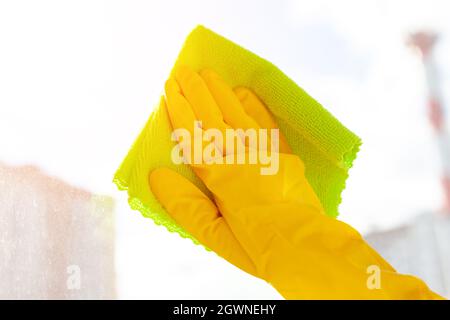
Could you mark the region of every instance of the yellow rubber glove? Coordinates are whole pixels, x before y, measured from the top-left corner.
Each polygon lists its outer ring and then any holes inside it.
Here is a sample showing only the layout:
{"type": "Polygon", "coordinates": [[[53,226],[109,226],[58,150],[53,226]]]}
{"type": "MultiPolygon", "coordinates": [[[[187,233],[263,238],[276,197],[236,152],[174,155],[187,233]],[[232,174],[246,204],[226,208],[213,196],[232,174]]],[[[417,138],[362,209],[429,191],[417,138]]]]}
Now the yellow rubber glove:
{"type": "MultiPolygon", "coordinates": [[[[149,178],[149,183],[152,191],[170,215],[199,241],[233,264],[245,271],[269,282],[287,299],[428,299],[439,298],[418,278],[398,273],[363,240],[359,233],[348,225],[325,215],[319,200],[305,178],[303,163],[299,157],[290,153],[290,149],[285,139],[280,135],[279,169],[275,175],[261,175],[261,169],[265,164],[227,164],[226,159],[236,156],[221,145],[217,146],[214,157],[223,157],[223,163],[209,163],[191,164],[192,168],[214,196],[214,203],[195,186],[179,174],[166,168],[154,169],[149,178]],[[369,269],[379,273],[379,288],[371,286],[369,269]]],[[[202,120],[202,130],[216,128],[223,132],[228,128],[276,128],[275,122],[263,104],[250,90],[243,88],[232,89],[211,70],[205,70],[198,74],[186,67],[180,67],[173,78],[166,82],[166,105],[174,130],[181,127],[193,133],[195,120],[202,120]]],[[[259,151],[246,146],[246,156],[259,151]]],[[[193,140],[182,143],[193,144],[197,143],[193,140]]]]}

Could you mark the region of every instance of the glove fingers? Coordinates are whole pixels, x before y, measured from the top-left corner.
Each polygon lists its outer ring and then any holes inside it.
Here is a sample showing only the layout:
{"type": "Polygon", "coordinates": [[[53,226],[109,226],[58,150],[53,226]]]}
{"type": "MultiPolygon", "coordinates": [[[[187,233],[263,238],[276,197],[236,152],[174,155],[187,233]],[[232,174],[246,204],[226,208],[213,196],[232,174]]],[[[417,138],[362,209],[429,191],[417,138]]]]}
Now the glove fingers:
{"type": "Polygon", "coordinates": [[[200,74],[203,79],[221,111],[225,122],[235,129],[259,129],[259,126],[257,122],[246,114],[239,100],[234,93],[231,87],[226,83],[213,71],[209,69],[205,69],[200,72],[200,74]]]}
{"type": "Polygon", "coordinates": [[[176,71],[175,76],[183,94],[191,106],[198,120],[202,120],[203,128],[207,129],[212,128],[222,130],[229,128],[224,122],[222,113],[216,103],[203,80],[198,74],[186,66],[180,66],[176,71]]]}
{"type": "Polygon", "coordinates": [[[180,132],[178,132],[177,139],[179,145],[183,152],[183,156],[186,162],[192,164],[201,156],[203,157],[206,162],[216,157],[222,157],[222,146],[218,146],[213,143],[210,147],[208,142],[203,140],[203,130],[199,128],[194,129],[194,125],[197,120],[192,108],[189,103],[181,93],[181,90],[174,79],[167,80],[165,85],[166,101],[166,106],[173,129],[184,129],[188,131],[189,135],[185,136],[180,132]],[[200,154],[194,150],[198,144],[200,147],[200,154]],[[196,135],[194,131],[195,130],[201,131],[201,135],[196,135]],[[204,149],[208,147],[210,151],[205,154],[204,149]]]}
{"type": "Polygon", "coordinates": [[[173,129],[187,129],[193,137],[193,129],[194,123],[197,119],[195,114],[192,109],[189,103],[181,93],[181,89],[180,88],[175,80],[170,78],[166,82],[165,86],[166,104],[169,115],[173,129]]]}
{"type": "Polygon", "coordinates": [[[154,195],[174,220],[187,231],[193,235],[198,241],[211,249],[222,257],[243,270],[251,274],[255,274],[255,267],[250,259],[230,229],[224,218],[220,214],[214,203],[194,185],[189,181],[174,171],[166,168],[160,168],[153,171],[150,175],[149,180],[149,184],[154,195]]]}
{"type": "MultiPolygon", "coordinates": [[[[253,117],[246,113],[239,99],[228,84],[216,73],[210,69],[206,69],[201,72],[201,75],[215,99],[217,104],[222,111],[225,122],[235,129],[242,129],[246,131],[240,132],[239,135],[243,143],[250,149],[257,149],[261,150],[274,147],[271,141],[271,133],[267,131],[267,135],[261,135],[259,129],[263,128],[253,117]],[[246,130],[253,129],[253,132],[246,130]]],[[[272,150],[278,152],[279,148],[272,150]]]]}
{"type": "MultiPolygon", "coordinates": [[[[234,89],[234,93],[240,101],[241,104],[246,113],[256,121],[261,128],[272,129],[279,129],[271,113],[263,103],[250,89],[243,87],[238,87],[234,89]]],[[[279,149],[281,153],[290,153],[292,152],[286,139],[283,134],[279,131],[279,149]]]]}
{"type": "MultiPolygon", "coordinates": [[[[180,66],[176,71],[176,80],[180,86],[181,92],[192,109],[198,120],[202,121],[202,129],[213,129],[218,130],[221,137],[226,137],[226,130],[231,127],[225,123],[221,112],[203,80],[198,74],[186,66],[180,66]]],[[[213,142],[223,155],[227,153],[226,146],[223,139],[222,139],[213,142]]],[[[236,145],[242,145],[241,141],[237,139],[236,145]]],[[[230,153],[235,151],[231,149],[229,153],[230,153]]]]}

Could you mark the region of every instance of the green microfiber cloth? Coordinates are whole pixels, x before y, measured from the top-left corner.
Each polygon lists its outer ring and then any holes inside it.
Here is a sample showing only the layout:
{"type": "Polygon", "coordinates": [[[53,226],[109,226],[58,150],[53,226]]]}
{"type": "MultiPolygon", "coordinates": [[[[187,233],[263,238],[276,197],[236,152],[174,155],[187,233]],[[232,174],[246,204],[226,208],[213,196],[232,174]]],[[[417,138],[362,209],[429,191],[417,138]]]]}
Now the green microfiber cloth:
{"type": "MultiPolygon", "coordinates": [[[[245,86],[254,91],[273,113],[293,152],[301,158],[305,165],[305,174],[320,200],[328,216],[337,217],[338,209],[348,172],[361,144],[360,138],[346,128],[316,101],[275,66],[269,62],[202,26],[198,26],[188,36],[172,71],[179,65],[187,65],[197,71],[206,68],[214,69],[230,86],[245,86]]],[[[202,191],[211,196],[203,184],[195,175],[189,166],[173,164],[170,155],[175,142],[171,141],[171,127],[167,112],[163,106],[162,97],[159,106],[151,115],[145,126],[115,175],[114,181],[120,190],[128,190],[129,203],[131,207],[138,210],[146,217],[152,218],[156,224],[165,226],[169,231],[178,233],[183,237],[191,238],[194,242],[198,243],[193,237],[173,220],[161,206],[152,193],[148,184],[149,173],[154,169],[160,167],[167,167],[177,171],[198,186],[202,191]]]]}

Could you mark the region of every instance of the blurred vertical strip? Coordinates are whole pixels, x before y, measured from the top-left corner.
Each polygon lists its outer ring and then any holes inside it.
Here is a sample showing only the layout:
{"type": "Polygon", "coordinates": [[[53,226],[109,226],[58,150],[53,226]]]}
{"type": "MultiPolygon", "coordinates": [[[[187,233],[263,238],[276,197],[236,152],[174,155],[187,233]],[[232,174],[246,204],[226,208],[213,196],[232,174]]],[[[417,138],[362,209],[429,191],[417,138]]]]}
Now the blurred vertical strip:
{"type": "Polygon", "coordinates": [[[445,110],[441,94],[440,87],[439,75],[433,55],[433,49],[438,38],[436,34],[431,32],[418,32],[411,35],[409,39],[409,44],[415,47],[421,55],[425,72],[428,94],[428,110],[430,121],[435,131],[441,159],[442,165],[441,181],[444,193],[445,201],[443,210],[447,215],[450,214],[450,144],[445,117],[445,110]]]}
{"type": "Polygon", "coordinates": [[[94,195],[87,191],[71,186],[56,178],[50,177],[33,166],[13,167],[0,164],[0,299],[114,299],[115,294],[113,200],[109,197],[94,195]]]}

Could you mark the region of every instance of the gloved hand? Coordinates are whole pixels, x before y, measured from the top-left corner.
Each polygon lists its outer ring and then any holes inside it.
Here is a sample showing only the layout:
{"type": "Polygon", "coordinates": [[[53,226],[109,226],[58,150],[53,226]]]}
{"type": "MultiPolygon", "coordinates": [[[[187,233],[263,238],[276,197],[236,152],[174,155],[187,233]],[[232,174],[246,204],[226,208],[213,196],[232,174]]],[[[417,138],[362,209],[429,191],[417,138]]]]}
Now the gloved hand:
{"type": "MultiPolygon", "coordinates": [[[[191,163],[192,168],[214,196],[213,202],[193,184],[177,173],[166,168],[155,169],[150,175],[149,182],[152,192],[175,221],[202,243],[233,264],[245,271],[269,282],[287,299],[424,299],[439,298],[420,280],[411,276],[399,274],[364,241],[358,232],[346,224],[325,215],[319,200],[304,175],[304,165],[299,157],[292,154],[286,140],[279,134],[279,168],[275,174],[262,175],[261,170],[266,163],[246,164],[229,163],[238,152],[244,152],[247,157],[259,152],[261,147],[249,146],[246,140],[240,141],[246,147],[229,150],[220,141],[206,163],[191,163]],[[368,287],[368,268],[372,266],[378,267],[381,287],[377,289],[368,287]]],[[[204,70],[199,74],[186,67],[180,67],[173,78],[166,82],[166,107],[174,129],[186,129],[194,135],[194,121],[202,120],[202,131],[216,127],[222,134],[228,128],[257,129],[273,129],[277,127],[271,115],[260,100],[247,88],[232,89],[211,70],[204,70]]],[[[193,138],[180,143],[192,146],[198,142],[193,138]]],[[[271,151],[276,142],[269,139],[267,149],[271,151]]],[[[201,141],[199,146],[206,147],[205,142],[201,141]]]]}

